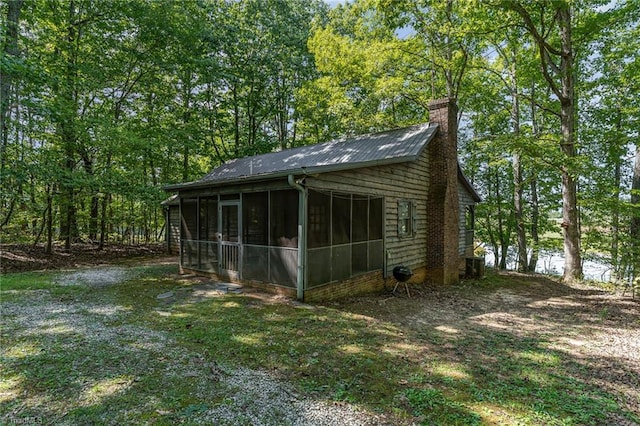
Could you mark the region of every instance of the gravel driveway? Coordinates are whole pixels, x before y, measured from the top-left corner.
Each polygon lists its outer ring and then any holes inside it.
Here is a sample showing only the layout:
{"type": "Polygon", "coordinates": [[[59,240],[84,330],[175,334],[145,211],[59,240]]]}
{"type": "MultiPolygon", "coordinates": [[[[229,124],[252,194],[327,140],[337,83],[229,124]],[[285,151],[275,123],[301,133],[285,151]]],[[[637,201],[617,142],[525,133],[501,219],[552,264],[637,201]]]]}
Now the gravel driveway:
{"type": "MultiPolygon", "coordinates": [[[[212,407],[202,403],[192,403],[183,413],[163,412],[158,414],[174,415],[190,424],[223,425],[361,425],[385,424],[378,416],[349,404],[337,404],[309,399],[295,393],[290,386],[265,372],[207,363],[201,354],[190,352],[165,333],[126,323],[130,313],[129,308],[116,304],[108,297],[100,297],[100,288],[119,283],[137,274],[129,267],[101,267],[60,274],[55,281],[59,286],[82,286],[95,289],[90,301],[55,295],[55,291],[45,290],[19,291],[21,297],[2,302],[2,327],[25,345],[2,346],[0,360],[3,365],[10,366],[18,359],[32,355],[34,340],[39,347],[54,349],[33,367],[41,370],[31,374],[45,376],[48,369],[56,368],[58,358],[67,356],[74,365],[69,370],[83,376],[80,383],[73,383],[75,400],[71,402],[46,393],[25,398],[19,392],[18,380],[4,376],[0,388],[0,419],[2,424],[36,424],[75,425],[78,421],[65,419],[67,412],[101,403],[106,398],[133,391],[137,382],[150,371],[160,371],[162,376],[171,378],[172,383],[188,382],[201,396],[203,401],[211,399],[213,393],[224,400],[212,407]],[[99,357],[121,357],[118,368],[91,374],[92,368],[100,368],[99,357]]],[[[157,404],[157,396],[141,395],[137,409],[117,413],[117,417],[103,419],[105,424],[137,424],[141,413],[157,404]]],[[[18,294],[10,291],[11,296],[18,294]]]]}

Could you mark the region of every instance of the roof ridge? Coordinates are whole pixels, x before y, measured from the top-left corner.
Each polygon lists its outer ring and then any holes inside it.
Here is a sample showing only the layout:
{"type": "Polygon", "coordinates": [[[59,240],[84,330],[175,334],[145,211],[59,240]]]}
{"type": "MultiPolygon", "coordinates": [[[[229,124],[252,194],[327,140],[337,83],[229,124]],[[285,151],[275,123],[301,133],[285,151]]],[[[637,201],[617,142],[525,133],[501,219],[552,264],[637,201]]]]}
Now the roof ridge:
{"type": "Polygon", "coordinates": [[[265,156],[272,154],[282,153],[287,151],[300,150],[307,148],[317,147],[323,145],[345,143],[352,141],[358,141],[378,135],[416,128],[427,128],[433,126],[438,126],[438,123],[425,122],[403,127],[398,127],[382,131],[356,135],[355,136],[333,139],[322,142],[283,149],[280,150],[234,158],[228,160],[218,166],[219,167],[230,162],[234,162],[239,160],[243,160],[265,156]]]}
{"type": "Polygon", "coordinates": [[[339,142],[370,137],[382,134],[394,132],[414,128],[429,127],[432,125],[437,125],[437,123],[423,122],[424,123],[419,123],[407,126],[401,127],[397,127],[385,130],[367,133],[355,135],[354,136],[336,139],[329,141],[323,142],[319,143],[325,143],[335,141],[339,142]]]}

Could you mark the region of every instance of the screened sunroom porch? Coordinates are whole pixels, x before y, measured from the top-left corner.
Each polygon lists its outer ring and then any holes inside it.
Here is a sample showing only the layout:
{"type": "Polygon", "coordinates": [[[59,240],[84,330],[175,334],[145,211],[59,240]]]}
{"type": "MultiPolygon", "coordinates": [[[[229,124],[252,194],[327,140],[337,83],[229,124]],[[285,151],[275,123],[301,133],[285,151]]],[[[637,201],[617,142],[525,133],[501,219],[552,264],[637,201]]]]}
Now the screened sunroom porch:
{"type": "Polygon", "coordinates": [[[303,203],[299,202],[300,192],[293,188],[211,195],[183,195],[180,202],[181,232],[180,263],[184,269],[212,273],[229,280],[262,283],[294,289],[301,285],[305,290],[333,282],[342,281],[364,273],[383,269],[383,243],[384,199],[380,197],[307,189],[303,197],[303,203]],[[302,281],[298,280],[299,271],[303,271],[302,281]]]}

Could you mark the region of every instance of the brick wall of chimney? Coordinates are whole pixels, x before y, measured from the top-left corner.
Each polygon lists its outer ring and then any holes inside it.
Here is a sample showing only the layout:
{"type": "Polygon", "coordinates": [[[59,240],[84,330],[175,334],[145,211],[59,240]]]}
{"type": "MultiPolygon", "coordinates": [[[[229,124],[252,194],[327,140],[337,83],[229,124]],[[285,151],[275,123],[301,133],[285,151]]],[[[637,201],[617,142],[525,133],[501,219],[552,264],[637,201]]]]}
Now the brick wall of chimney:
{"type": "Polygon", "coordinates": [[[431,180],[428,187],[427,216],[427,253],[426,266],[428,279],[440,284],[453,284],[459,281],[458,275],[459,257],[458,251],[459,239],[459,208],[457,174],[457,107],[454,99],[441,99],[429,103],[430,122],[439,124],[439,132],[435,139],[429,144],[428,149],[431,171],[431,180]]]}

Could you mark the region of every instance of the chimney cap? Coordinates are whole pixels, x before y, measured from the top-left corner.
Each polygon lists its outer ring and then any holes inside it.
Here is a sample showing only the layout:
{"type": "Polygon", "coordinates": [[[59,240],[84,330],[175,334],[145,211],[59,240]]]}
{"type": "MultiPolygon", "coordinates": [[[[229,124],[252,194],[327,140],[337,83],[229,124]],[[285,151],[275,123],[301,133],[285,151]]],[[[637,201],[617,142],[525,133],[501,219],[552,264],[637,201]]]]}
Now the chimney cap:
{"type": "Polygon", "coordinates": [[[428,108],[430,111],[449,107],[451,105],[455,105],[457,101],[453,98],[443,98],[439,99],[433,100],[428,103],[428,108]]]}

